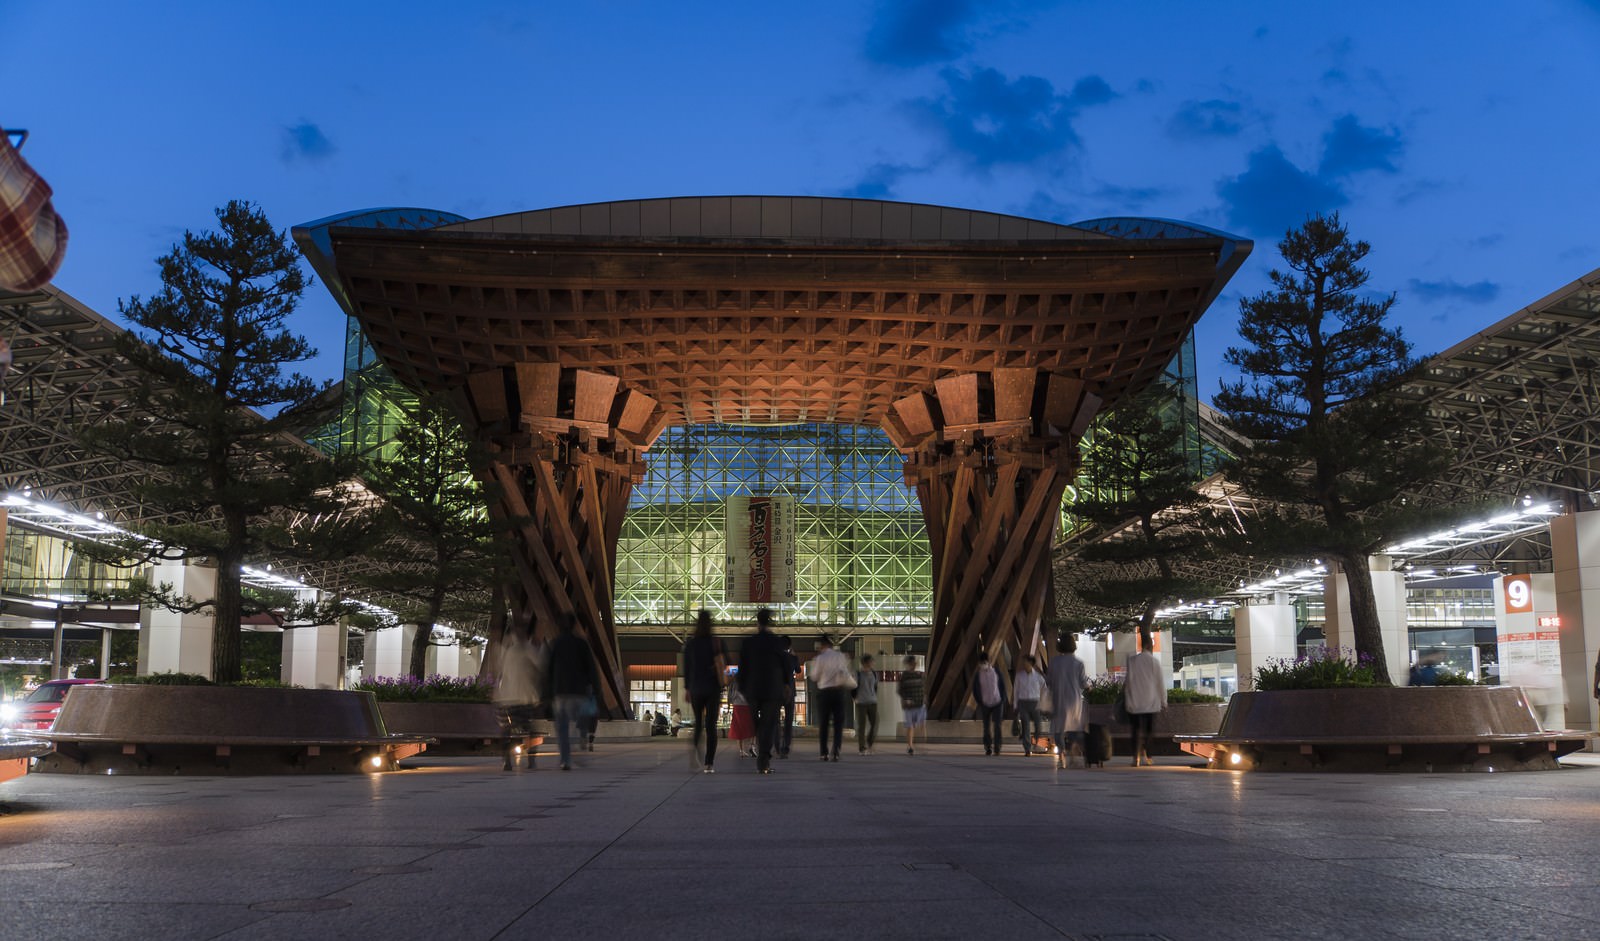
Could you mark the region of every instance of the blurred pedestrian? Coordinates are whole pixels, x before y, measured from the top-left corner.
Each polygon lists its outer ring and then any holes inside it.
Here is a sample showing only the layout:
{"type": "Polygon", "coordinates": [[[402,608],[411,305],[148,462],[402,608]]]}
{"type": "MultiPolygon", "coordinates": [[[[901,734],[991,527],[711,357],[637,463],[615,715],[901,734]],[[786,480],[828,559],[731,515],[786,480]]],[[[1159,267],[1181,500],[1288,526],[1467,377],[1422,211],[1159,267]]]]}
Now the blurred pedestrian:
{"type": "Polygon", "coordinates": [[[809,665],[811,680],[817,688],[818,725],[821,760],[838,762],[842,743],[842,733],[845,720],[845,697],[856,682],[855,675],[843,653],[835,649],[831,638],[824,633],[818,640],[820,651],[809,665]],[[832,740],[830,750],[830,727],[832,740]]]}
{"type": "Polygon", "coordinates": [[[1148,752],[1148,743],[1153,731],[1154,717],[1166,706],[1169,681],[1164,675],[1159,658],[1149,651],[1139,651],[1127,659],[1123,698],[1132,732],[1133,766],[1152,765],[1148,752]]]}
{"type": "Polygon", "coordinates": [[[1083,692],[1087,685],[1086,671],[1081,661],[1075,656],[1076,640],[1071,633],[1061,633],[1057,639],[1057,655],[1050,660],[1046,677],[1046,683],[1052,702],[1051,729],[1057,750],[1057,768],[1066,768],[1081,764],[1086,717],[1083,692]]]}
{"type": "Polygon", "coordinates": [[[775,748],[779,758],[788,759],[791,748],[796,707],[796,691],[795,682],[800,674],[800,665],[793,650],[791,637],[784,635],[780,638],[786,666],[786,676],[781,703],[782,719],[781,729],[775,734],[775,748]]]}
{"type": "Polygon", "coordinates": [[[693,719],[693,735],[691,745],[691,764],[703,767],[703,773],[713,773],[718,734],[717,721],[721,706],[723,679],[726,675],[726,653],[722,640],[714,635],[711,615],[704,609],[698,611],[694,633],[685,643],[683,649],[684,681],[693,719]]]}
{"type": "Polygon", "coordinates": [[[855,703],[855,727],[859,754],[871,754],[877,733],[878,719],[877,677],[874,667],[874,659],[869,653],[861,656],[860,667],[856,674],[855,703]]]}
{"type": "Polygon", "coordinates": [[[753,713],[746,697],[739,687],[736,677],[735,684],[730,688],[729,699],[731,710],[731,717],[728,737],[734,742],[737,754],[741,757],[752,757],[754,753],[756,730],[753,713]]]}
{"type": "Polygon", "coordinates": [[[972,692],[982,730],[985,755],[1000,755],[1002,738],[1001,724],[1006,700],[1003,678],[991,663],[988,651],[980,651],[978,668],[973,675],[972,692]]]}
{"type": "Polygon", "coordinates": [[[916,669],[916,656],[909,655],[904,658],[904,668],[900,675],[898,690],[904,715],[903,721],[905,726],[908,755],[915,755],[914,741],[917,731],[925,727],[927,712],[925,701],[925,682],[924,675],[916,669]]]}
{"type": "Polygon", "coordinates": [[[1017,717],[1024,754],[1031,755],[1035,741],[1042,731],[1039,704],[1044,688],[1044,677],[1036,668],[1036,658],[1030,654],[1023,658],[1022,667],[1014,680],[1014,692],[1017,717]]]}
{"type": "MultiPolygon", "coordinates": [[[[576,633],[576,614],[569,612],[561,618],[558,636],[551,644],[547,674],[547,698],[552,704],[552,714],[556,730],[560,767],[563,771],[571,769],[571,728],[574,722],[597,717],[597,704],[595,699],[598,683],[592,651],[587,642],[576,633]]],[[[589,735],[592,744],[592,731],[589,735]]]]}
{"type": "Polygon", "coordinates": [[[757,611],[757,633],[746,638],[741,648],[738,679],[738,684],[752,711],[757,741],[757,769],[759,773],[770,774],[779,709],[783,699],[783,686],[790,685],[789,660],[783,654],[783,641],[772,630],[772,617],[769,609],[762,608],[757,611]]]}

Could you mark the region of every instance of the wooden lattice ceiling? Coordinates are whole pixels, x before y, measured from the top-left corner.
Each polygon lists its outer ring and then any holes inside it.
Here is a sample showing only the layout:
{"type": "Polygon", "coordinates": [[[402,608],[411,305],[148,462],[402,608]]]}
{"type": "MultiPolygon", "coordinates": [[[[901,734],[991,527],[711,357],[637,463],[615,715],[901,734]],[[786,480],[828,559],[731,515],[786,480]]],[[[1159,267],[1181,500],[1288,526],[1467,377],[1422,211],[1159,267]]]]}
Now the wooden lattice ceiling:
{"type": "Polygon", "coordinates": [[[765,423],[815,421],[878,424],[894,400],[929,388],[940,377],[1002,367],[1029,367],[1081,376],[1108,401],[1153,379],[1167,364],[1215,291],[1224,238],[1085,239],[829,245],[783,240],[588,238],[452,231],[402,231],[335,227],[330,233],[342,289],[376,351],[402,382],[419,390],[455,387],[469,374],[513,363],[549,363],[604,372],[660,403],[656,426],[681,422],[765,423]]]}

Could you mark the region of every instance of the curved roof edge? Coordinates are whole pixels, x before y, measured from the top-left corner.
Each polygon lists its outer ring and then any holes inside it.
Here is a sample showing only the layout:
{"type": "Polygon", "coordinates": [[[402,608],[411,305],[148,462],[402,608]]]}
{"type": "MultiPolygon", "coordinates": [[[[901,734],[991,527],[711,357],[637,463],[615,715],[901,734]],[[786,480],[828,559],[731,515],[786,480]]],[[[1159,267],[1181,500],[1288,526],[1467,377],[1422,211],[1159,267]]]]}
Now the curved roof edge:
{"type": "Polygon", "coordinates": [[[1077,227],[1005,214],[928,204],[840,197],[805,196],[715,195],[609,201],[532,210],[487,217],[447,226],[458,232],[544,236],[743,239],[752,238],[889,241],[1044,240],[1096,240],[1109,236],[1077,227]]]}
{"type": "Polygon", "coordinates": [[[329,231],[335,227],[346,227],[411,230],[423,230],[468,220],[463,216],[445,211],[411,207],[392,207],[358,210],[337,214],[292,227],[291,235],[324,285],[347,315],[353,314],[353,309],[341,286],[332,259],[333,251],[329,231]]]}
{"type": "Polygon", "coordinates": [[[692,196],[610,201],[538,209],[473,219],[443,211],[418,208],[367,209],[338,214],[293,227],[291,234],[346,314],[353,310],[339,285],[329,231],[336,227],[446,231],[477,234],[625,238],[756,238],[911,242],[1001,241],[1219,238],[1223,243],[1212,288],[1200,308],[1208,307],[1249,255],[1254,242],[1221,231],[1186,222],[1152,217],[1109,217],[1067,224],[998,213],[928,204],[842,197],[804,196],[692,196]]]}
{"type": "Polygon", "coordinates": [[[1223,239],[1224,248],[1218,259],[1216,280],[1200,307],[1202,311],[1209,308],[1223,288],[1242,265],[1253,249],[1253,241],[1197,224],[1160,218],[1136,217],[1106,217],[1073,224],[1078,227],[1100,232],[1120,238],[1146,239],[1212,237],[1223,239]]]}

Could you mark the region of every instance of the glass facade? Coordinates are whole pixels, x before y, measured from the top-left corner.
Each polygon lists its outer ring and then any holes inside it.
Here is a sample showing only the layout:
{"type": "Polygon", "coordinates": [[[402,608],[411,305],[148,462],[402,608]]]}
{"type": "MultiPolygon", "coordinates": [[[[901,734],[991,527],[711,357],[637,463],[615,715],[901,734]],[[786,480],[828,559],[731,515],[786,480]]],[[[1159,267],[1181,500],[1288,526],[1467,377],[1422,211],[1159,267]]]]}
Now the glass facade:
{"type": "Polygon", "coordinates": [[[0,566],[0,591],[6,595],[69,601],[87,601],[92,593],[126,586],[133,577],[144,573],[141,569],[117,568],[91,560],[78,551],[74,542],[62,536],[11,526],[5,530],[3,566],[0,566]]]}
{"type": "Polygon", "coordinates": [[[747,623],[755,605],[723,603],[726,498],[736,495],[790,495],[797,503],[797,599],[794,605],[777,606],[779,619],[788,624],[832,625],[925,626],[932,620],[931,560],[917,495],[904,485],[901,457],[880,429],[833,424],[746,426],[714,425],[676,426],[665,431],[647,454],[647,477],[633,491],[619,542],[614,608],[619,625],[685,625],[704,606],[718,621],[747,623]]]}

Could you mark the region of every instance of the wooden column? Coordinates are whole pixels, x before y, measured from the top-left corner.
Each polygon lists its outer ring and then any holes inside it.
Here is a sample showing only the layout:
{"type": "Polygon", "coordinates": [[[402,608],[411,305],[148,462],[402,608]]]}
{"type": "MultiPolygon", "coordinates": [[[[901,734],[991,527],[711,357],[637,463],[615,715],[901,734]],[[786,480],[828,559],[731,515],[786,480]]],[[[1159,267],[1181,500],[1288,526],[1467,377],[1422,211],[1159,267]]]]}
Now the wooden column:
{"type": "Polygon", "coordinates": [[[578,631],[592,647],[600,680],[599,703],[604,713],[617,718],[627,713],[628,689],[615,631],[612,591],[620,526],[633,484],[644,477],[643,453],[669,419],[655,400],[634,390],[622,389],[617,378],[593,371],[523,363],[471,374],[461,393],[468,427],[485,448],[486,461],[480,472],[491,494],[491,512],[510,531],[515,578],[505,589],[517,622],[531,624],[537,637],[550,639],[567,613],[576,614],[578,631]]]}
{"type": "Polygon", "coordinates": [[[938,379],[934,391],[899,399],[883,425],[904,455],[907,479],[920,496],[932,552],[934,606],[927,674],[930,717],[956,718],[971,711],[970,680],[980,648],[1008,675],[1018,657],[1041,643],[1039,628],[1050,592],[1050,547],[1059,515],[1061,495],[1078,467],[1078,441],[1100,407],[1101,399],[1077,378],[1026,369],[999,369],[938,379]]]}

